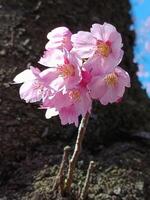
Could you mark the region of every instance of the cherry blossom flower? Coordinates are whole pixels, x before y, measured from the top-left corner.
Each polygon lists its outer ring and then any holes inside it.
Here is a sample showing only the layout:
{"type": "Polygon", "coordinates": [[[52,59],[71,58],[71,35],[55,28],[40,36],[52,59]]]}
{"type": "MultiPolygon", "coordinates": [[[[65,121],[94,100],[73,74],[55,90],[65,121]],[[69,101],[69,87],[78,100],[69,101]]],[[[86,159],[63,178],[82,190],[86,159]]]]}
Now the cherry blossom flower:
{"type": "MultiPolygon", "coordinates": [[[[123,51],[121,49],[123,45],[122,43],[122,39],[120,33],[118,33],[116,29],[113,25],[106,23],[102,24],[104,25],[97,24],[93,24],[91,30],[91,32],[80,31],[76,34],[72,35],[71,39],[73,43],[73,47],[72,51],[76,52],[81,58],[90,58],[90,64],[92,61],[92,65],[94,62],[96,66],[97,64],[100,72],[110,72],[113,68],[119,64],[121,60],[123,55],[123,51]]],[[[93,69],[94,71],[94,66],[93,69]]]]}
{"type": "Polygon", "coordinates": [[[62,124],[64,125],[68,123],[75,123],[76,127],[78,124],[78,119],[80,115],[83,116],[85,116],[87,112],[91,113],[92,101],[89,91],[87,86],[90,80],[91,80],[91,76],[88,71],[87,73],[84,69],[82,72],[82,78],[80,82],[76,87],[66,91],[66,93],[61,92],[56,92],[52,94],[52,92],[50,96],[46,96],[48,97],[43,103],[41,107],[47,109],[46,114],[46,118],[50,118],[59,114],[61,121],[62,124]]]}
{"type": "Polygon", "coordinates": [[[22,83],[20,90],[20,97],[26,101],[31,103],[39,101],[41,109],[46,109],[46,113],[45,115],[47,119],[59,115],[62,125],[74,123],[77,127],[79,122],[79,116],[85,117],[86,114],[91,112],[92,102],[93,98],[99,100],[101,104],[106,105],[109,103],[120,102],[125,91],[125,87],[130,87],[130,79],[128,73],[118,66],[123,56],[122,43],[121,35],[117,31],[115,27],[109,24],[105,23],[103,25],[97,24],[93,24],[90,32],[80,31],[76,34],[72,35],[69,29],[65,27],[59,27],[51,31],[48,35],[49,42],[46,45],[46,50],[38,63],[48,68],[41,71],[38,68],[32,67],[23,71],[14,78],[14,83],[22,83]]]}
{"type": "Polygon", "coordinates": [[[52,81],[50,84],[52,89],[53,88],[56,91],[64,90],[72,88],[79,83],[82,77],[81,76],[81,69],[80,69],[82,62],[83,61],[74,55],[74,54],[67,51],[62,52],[58,50],[59,51],[54,50],[56,51],[50,52],[50,55],[48,54],[44,57],[40,59],[39,63],[44,65],[47,66],[51,66],[51,62],[52,63],[56,66],[53,66],[53,71],[52,69],[50,74],[49,72],[49,76],[52,81]],[[58,63],[57,61],[58,59],[58,63]]]}
{"type": "Polygon", "coordinates": [[[45,72],[40,72],[40,70],[38,68],[30,67],[30,69],[27,69],[20,73],[14,78],[14,82],[20,84],[18,83],[23,83],[21,87],[19,92],[20,94],[20,98],[25,100],[27,104],[29,102],[31,103],[36,102],[42,100],[42,99],[48,90],[49,80],[49,75],[48,77],[49,70],[43,71],[45,72]]]}
{"type": "Polygon", "coordinates": [[[127,72],[121,68],[120,67],[116,67],[113,72],[106,74],[94,76],[89,84],[89,90],[90,88],[92,98],[100,100],[101,104],[106,105],[109,103],[113,103],[118,101],[118,99],[122,98],[123,95],[125,91],[125,87],[130,87],[130,78],[127,72]]]}
{"type": "Polygon", "coordinates": [[[62,50],[64,48],[68,50],[69,52],[72,48],[71,35],[72,35],[71,31],[66,27],[59,27],[52,30],[52,31],[48,33],[47,37],[49,41],[48,42],[45,47],[47,50],[52,49],[58,48],[62,50]]]}
{"type": "Polygon", "coordinates": [[[62,92],[59,92],[48,98],[43,104],[43,108],[48,108],[46,112],[46,117],[48,118],[52,118],[50,117],[55,116],[56,112],[53,112],[54,107],[59,114],[61,121],[62,124],[64,125],[68,123],[75,123],[76,126],[78,126],[78,118],[80,115],[85,116],[87,112],[91,112],[92,100],[90,96],[89,92],[85,87],[81,87],[79,84],[79,86],[71,90],[68,90],[67,93],[63,94],[62,92]],[[48,114],[50,113],[54,113],[54,115],[52,114],[48,114]]]}

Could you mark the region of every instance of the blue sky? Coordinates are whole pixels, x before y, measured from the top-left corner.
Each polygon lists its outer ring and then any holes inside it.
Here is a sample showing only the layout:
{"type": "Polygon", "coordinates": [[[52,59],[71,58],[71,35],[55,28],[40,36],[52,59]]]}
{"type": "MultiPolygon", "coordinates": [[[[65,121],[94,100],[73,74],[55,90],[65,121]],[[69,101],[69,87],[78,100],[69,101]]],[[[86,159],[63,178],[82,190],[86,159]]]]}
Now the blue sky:
{"type": "Polygon", "coordinates": [[[135,62],[137,62],[139,66],[139,71],[138,75],[140,80],[142,83],[144,88],[146,88],[149,95],[150,97],[150,0],[130,0],[132,7],[131,13],[133,18],[134,23],[132,27],[131,25],[131,29],[134,29],[136,32],[136,44],[134,48],[135,62]]]}

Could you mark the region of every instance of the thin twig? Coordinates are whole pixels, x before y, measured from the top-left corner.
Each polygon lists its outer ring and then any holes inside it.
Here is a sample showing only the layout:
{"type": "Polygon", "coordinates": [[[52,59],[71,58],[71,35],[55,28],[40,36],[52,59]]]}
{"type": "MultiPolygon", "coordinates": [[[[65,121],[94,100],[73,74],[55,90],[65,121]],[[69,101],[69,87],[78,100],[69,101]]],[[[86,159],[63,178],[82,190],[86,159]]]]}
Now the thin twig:
{"type": "Polygon", "coordinates": [[[76,163],[78,159],[79,155],[81,151],[83,138],[84,138],[85,133],[89,118],[89,113],[87,113],[85,117],[82,118],[78,131],[78,135],[76,141],[75,147],[72,157],[69,162],[69,166],[68,171],[66,182],[65,188],[65,192],[68,193],[70,192],[71,186],[73,179],[73,175],[75,168],[76,163]]]}
{"type": "Polygon", "coordinates": [[[56,177],[53,187],[52,191],[57,190],[60,186],[60,192],[62,196],[64,189],[64,172],[65,164],[67,161],[69,152],[71,148],[70,146],[66,146],[64,149],[64,151],[63,155],[62,160],[59,171],[56,177]]]}
{"type": "Polygon", "coordinates": [[[90,175],[94,168],[94,161],[90,161],[86,176],[86,177],[82,191],[80,196],[80,200],[85,200],[87,196],[88,192],[89,183],[90,177],[90,175]]]}

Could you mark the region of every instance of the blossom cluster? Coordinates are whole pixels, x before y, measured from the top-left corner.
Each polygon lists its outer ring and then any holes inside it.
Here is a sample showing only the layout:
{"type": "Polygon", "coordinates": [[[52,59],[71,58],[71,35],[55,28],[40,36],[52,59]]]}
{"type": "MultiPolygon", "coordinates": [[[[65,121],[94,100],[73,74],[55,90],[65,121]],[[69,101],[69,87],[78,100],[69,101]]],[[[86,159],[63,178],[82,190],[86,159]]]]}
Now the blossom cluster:
{"type": "Polygon", "coordinates": [[[125,91],[125,87],[130,87],[130,78],[127,72],[117,65],[122,61],[123,54],[121,34],[117,32],[116,28],[112,25],[107,23],[102,24],[93,24],[89,32],[81,31],[73,35],[67,27],[57,27],[47,34],[48,41],[46,45],[44,54],[40,59],[38,63],[46,67],[48,67],[42,71],[35,67],[31,67],[18,74],[14,79],[14,83],[23,83],[20,89],[20,97],[26,101],[27,103],[40,102],[40,107],[46,110],[46,118],[50,118],[54,116],[59,115],[62,125],[74,123],[77,127],[78,125],[79,116],[84,117],[87,112],[91,113],[92,102],[93,98],[99,100],[101,104],[106,105],[109,103],[118,102],[122,97],[125,91]]]}

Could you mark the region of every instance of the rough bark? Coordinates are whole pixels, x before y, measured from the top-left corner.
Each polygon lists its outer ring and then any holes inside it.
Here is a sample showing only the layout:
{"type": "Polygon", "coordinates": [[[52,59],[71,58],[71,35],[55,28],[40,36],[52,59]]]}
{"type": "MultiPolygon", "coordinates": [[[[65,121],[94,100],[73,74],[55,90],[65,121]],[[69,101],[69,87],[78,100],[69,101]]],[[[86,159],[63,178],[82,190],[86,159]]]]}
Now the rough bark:
{"type": "Polygon", "coordinates": [[[12,81],[15,75],[25,69],[29,63],[36,64],[42,54],[46,40],[46,35],[52,28],[63,25],[67,26],[74,32],[82,29],[89,30],[91,24],[95,22],[102,23],[106,21],[114,24],[122,35],[123,39],[125,55],[121,66],[129,72],[132,80],[132,88],[127,91],[122,103],[110,105],[106,107],[102,106],[96,102],[90,120],[84,143],[85,152],[81,155],[80,159],[85,161],[76,175],[76,180],[82,185],[84,178],[83,173],[84,169],[87,169],[86,164],[98,154],[97,161],[100,165],[100,169],[95,176],[95,181],[101,181],[92,186],[92,195],[97,194],[97,199],[131,198],[143,200],[149,197],[150,180],[149,179],[149,163],[148,159],[150,154],[148,138],[145,140],[141,132],[145,132],[149,136],[150,128],[150,102],[144,90],[143,91],[136,75],[137,70],[137,66],[133,61],[133,47],[135,40],[135,32],[128,30],[132,22],[129,12],[131,8],[128,0],[63,0],[43,0],[39,1],[33,0],[0,0],[0,112],[0,197],[7,197],[8,200],[15,199],[54,199],[48,195],[57,171],[57,166],[60,162],[64,145],[72,145],[76,137],[76,129],[72,126],[62,127],[57,117],[47,122],[44,116],[44,111],[38,110],[38,106],[26,104],[19,99],[18,88],[7,84],[12,81]],[[117,190],[119,198],[116,193],[116,189],[121,185],[126,191],[117,190]],[[110,179],[114,184],[109,185],[110,179]],[[98,186],[103,184],[103,188],[98,186]],[[136,143],[130,142],[135,140],[136,143]],[[130,197],[132,193],[134,197],[130,197]]]}

